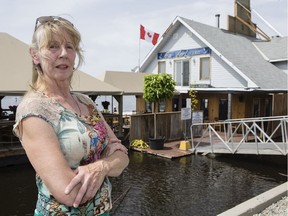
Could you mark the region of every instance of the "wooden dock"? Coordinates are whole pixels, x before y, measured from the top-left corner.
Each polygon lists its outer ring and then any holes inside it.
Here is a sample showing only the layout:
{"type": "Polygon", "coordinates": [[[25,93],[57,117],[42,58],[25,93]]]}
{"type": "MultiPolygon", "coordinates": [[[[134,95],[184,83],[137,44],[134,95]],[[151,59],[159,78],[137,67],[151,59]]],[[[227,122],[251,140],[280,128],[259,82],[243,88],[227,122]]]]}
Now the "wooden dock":
{"type": "MultiPolygon", "coordinates": [[[[194,138],[194,145],[195,146],[191,145],[191,149],[184,151],[179,149],[180,143],[182,141],[176,141],[168,142],[164,144],[164,150],[154,150],[150,148],[145,149],[141,149],[135,148],[130,147],[130,149],[137,151],[171,159],[181,157],[188,156],[192,154],[200,154],[204,155],[211,154],[235,154],[258,155],[288,155],[288,144],[283,142],[267,143],[257,143],[253,142],[249,139],[251,141],[239,144],[241,140],[242,136],[240,135],[234,137],[233,143],[224,143],[215,135],[211,137],[212,145],[209,137],[202,139],[198,138],[194,138]],[[197,144],[198,144],[197,148],[193,149],[197,144]]],[[[224,134],[220,132],[220,136],[224,139],[224,134]]]]}
{"type": "Polygon", "coordinates": [[[182,141],[171,141],[173,142],[168,142],[164,144],[164,148],[161,150],[154,150],[150,148],[144,149],[133,148],[131,147],[130,149],[144,153],[145,153],[157,156],[172,159],[187,156],[193,154],[193,152],[189,150],[185,151],[183,150],[179,150],[180,142],[182,141]]]}
{"type": "Polygon", "coordinates": [[[0,167],[4,167],[9,166],[20,164],[27,163],[29,162],[26,154],[24,149],[21,147],[9,147],[11,148],[1,149],[0,147],[0,167]]]}
{"type": "Polygon", "coordinates": [[[269,155],[287,155],[288,153],[287,149],[288,145],[284,143],[274,143],[276,144],[268,143],[244,143],[241,145],[237,146],[237,144],[230,144],[216,143],[218,144],[213,144],[213,147],[209,145],[198,146],[194,151],[192,150],[195,154],[238,154],[269,155]]]}

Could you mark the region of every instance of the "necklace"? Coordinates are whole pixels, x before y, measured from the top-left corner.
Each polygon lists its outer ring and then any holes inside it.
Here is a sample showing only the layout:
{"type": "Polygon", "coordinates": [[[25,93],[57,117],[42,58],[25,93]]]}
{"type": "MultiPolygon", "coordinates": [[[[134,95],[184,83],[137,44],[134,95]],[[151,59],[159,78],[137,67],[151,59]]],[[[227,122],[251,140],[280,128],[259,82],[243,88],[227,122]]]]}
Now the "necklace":
{"type": "MultiPolygon", "coordinates": [[[[83,115],[82,114],[81,109],[78,102],[77,101],[73,96],[74,95],[70,94],[74,102],[78,108],[79,112],[79,116],[83,115]]],[[[45,92],[36,90],[36,92],[40,93],[41,94],[46,97],[51,98],[53,97],[49,97],[45,92]]],[[[53,99],[56,101],[61,104],[57,99],[53,99]]],[[[76,111],[75,113],[77,115],[78,115],[76,111]]],[[[72,106],[71,108],[73,109],[72,106]]]]}
{"type": "MultiPolygon", "coordinates": [[[[74,95],[71,95],[79,110],[79,115],[81,116],[82,115],[80,107],[77,101],[73,96],[74,95]]],[[[77,114],[77,113],[76,112],[76,114],[77,114]]]]}

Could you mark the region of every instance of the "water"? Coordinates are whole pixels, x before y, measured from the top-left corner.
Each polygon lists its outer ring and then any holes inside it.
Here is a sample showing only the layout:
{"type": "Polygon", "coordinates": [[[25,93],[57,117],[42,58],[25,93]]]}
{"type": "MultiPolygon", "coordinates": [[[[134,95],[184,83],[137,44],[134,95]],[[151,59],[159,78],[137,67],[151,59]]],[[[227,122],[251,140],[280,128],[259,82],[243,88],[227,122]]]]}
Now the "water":
{"type": "Polygon", "coordinates": [[[121,177],[121,180],[113,181],[114,188],[114,194],[118,193],[118,198],[125,189],[130,188],[126,196],[119,205],[114,206],[115,215],[182,215],[194,215],[201,216],[216,215],[240,203],[272,188],[286,181],[286,178],[278,173],[286,173],[286,166],[280,167],[271,166],[268,164],[255,161],[247,162],[243,161],[236,157],[236,159],[210,159],[204,156],[199,156],[195,155],[174,160],[165,159],[139,153],[133,153],[131,162],[128,168],[121,177]]]}
{"type": "Polygon", "coordinates": [[[35,181],[35,172],[29,164],[21,165],[7,167],[1,167],[0,170],[0,189],[1,193],[0,198],[1,203],[0,214],[1,216],[20,215],[18,216],[29,215],[33,215],[34,210],[36,202],[37,195],[35,181]]]}
{"type": "Polygon", "coordinates": [[[21,101],[22,97],[18,96],[6,96],[2,99],[1,104],[2,109],[9,109],[9,106],[12,105],[19,105],[20,101],[21,101]]]}
{"type": "MultiPolygon", "coordinates": [[[[113,186],[113,194],[114,206],[111,215],[124,216],[136,216],[143,215],[147,216],[178,215],[214,216],[238,204],[262,193],[287,181],[287,178],[282,174],[287,174],[287,163],[281,166],[272,164],[257,160],[243,159],[237,156],[230,158],[221,158],[211,159],[205,156],[194,155],[173,160],[162,158],[156,156],[129,151],[130,163],[128,167],[120,177],[111,179],[113,186]]],[[[36,190],[34,176],[34,172],[29,164],[0,168],[0,180],[1,202],[0,215],[10,216],[11,215],[32,215],[35,206],[36,198],[36,190]]]]}

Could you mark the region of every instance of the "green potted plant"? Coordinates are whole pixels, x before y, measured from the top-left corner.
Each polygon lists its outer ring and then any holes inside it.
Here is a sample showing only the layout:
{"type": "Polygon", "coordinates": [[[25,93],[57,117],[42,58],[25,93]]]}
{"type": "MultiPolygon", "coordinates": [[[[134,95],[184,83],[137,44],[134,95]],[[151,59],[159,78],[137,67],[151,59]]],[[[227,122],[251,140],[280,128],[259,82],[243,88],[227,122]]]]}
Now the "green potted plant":
{"type": "Polygon", "coordinates": [[[155,103],[159,103],[160,101],[164,101],[171,98],[173,95],[175,91],[176,82],[175,82],[170,74],[166,74],[160,73],[162,74],[151,74],[144,77],[144,96],[143,96],[145,101],[152,103],[152,113],[154,113],[154,138],[149,138],[150,144],[150,148],[159,149],[163,149],[164,141],[165,141],[165,137],[157,137],[157,126],[155,108],[155,103]],[[158,146],[153,146],[154,142],[159,142],[159,145],[155,144],[158,146]]]}

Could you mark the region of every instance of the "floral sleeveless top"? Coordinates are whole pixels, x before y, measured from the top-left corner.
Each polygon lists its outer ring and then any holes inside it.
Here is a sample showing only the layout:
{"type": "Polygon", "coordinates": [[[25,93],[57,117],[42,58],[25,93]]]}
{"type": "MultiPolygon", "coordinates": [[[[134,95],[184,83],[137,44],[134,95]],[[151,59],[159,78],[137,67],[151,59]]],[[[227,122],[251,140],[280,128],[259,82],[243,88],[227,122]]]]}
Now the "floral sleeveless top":
{"type": "MultiPolygon", "coordinates": [[[[20,121],[30,116],[35,116],[41,118],[50,124],[53,128],[58,138],[62,153],[72,169],[76,169],[78,166],[87,164],[95,161],[99,159],[102,152],[105,148],[107,144],[108,133],[103,121],[100,116],[93,102],[87,95],[73,93],[81,102],[87,105],[90,110],[91,115],[89,116],[81,117],[64,107],[55,100],[44,95],[43,93],[31,91],[22,100],[17,109],[16,118],[16,122],[13,130],[15,134],[21,140],[18,128],[20,121]]],[[[106,177],[102,185],[93,199],[81,206],[77,208],[66,206],[58,202],[50,193],[48,189],[40,177],[36,173],[36,183],[38,190],[38,198],[35,213],[35,215],[83,215],[87,216],[94,215],[99,215],[112,209],[111,192],[112,187],[109,181],[108,177],[106,177]]]]}

